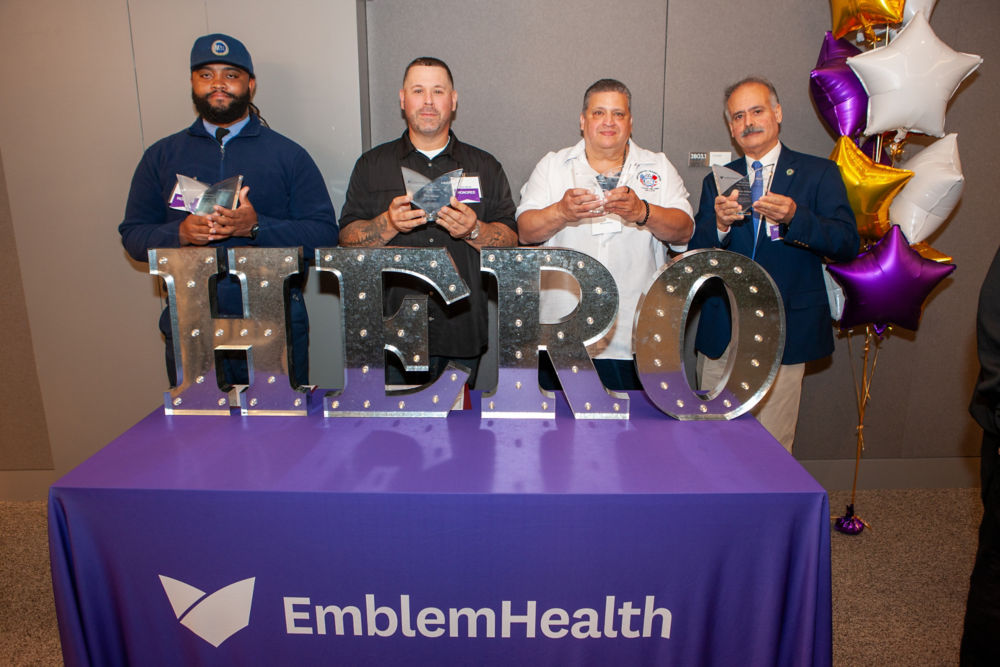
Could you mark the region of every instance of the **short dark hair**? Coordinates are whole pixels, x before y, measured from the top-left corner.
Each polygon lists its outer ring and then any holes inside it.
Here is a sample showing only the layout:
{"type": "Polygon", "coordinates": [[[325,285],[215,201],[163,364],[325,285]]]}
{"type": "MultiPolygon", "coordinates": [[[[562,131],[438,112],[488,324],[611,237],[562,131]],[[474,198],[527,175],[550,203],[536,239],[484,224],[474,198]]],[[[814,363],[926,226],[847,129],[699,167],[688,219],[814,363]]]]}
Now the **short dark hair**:
{"type": "Polygon", "coordinates": [[[623,83],[617,80],[608,78],[598,80],[594,83],[586,90],[583,102],[582,112],[585,112],[588,107],[590,96],[595,93],[610,92],[616,92],[625,95],[627,99],[629,112],[631,109],[631,93],[627,86],[623,83]]]}
{"type": "Polygon", "coordinates": [[[429,57],[428,56],[415,58],[412,62],[409,63],[404,71],[404,83],[406,77],[411,69],[416,66],[438,67],[443,68],[446,72],[451,86],[454,87],[454,80],[450,69],[444,61],[434,57],[429,57]]]}
{"type": "Polygon", "coordinates": [[[727,121],[731,121],[728,109],[728,101],[736,90],[746,84],[757,84],[765,86],[769,92],[769,97],[772,109],[780,103],[776,89],[772,83],[766,78],[757,76],[748,76],[727,87],[724,92],[724,111],[727,121]]]}

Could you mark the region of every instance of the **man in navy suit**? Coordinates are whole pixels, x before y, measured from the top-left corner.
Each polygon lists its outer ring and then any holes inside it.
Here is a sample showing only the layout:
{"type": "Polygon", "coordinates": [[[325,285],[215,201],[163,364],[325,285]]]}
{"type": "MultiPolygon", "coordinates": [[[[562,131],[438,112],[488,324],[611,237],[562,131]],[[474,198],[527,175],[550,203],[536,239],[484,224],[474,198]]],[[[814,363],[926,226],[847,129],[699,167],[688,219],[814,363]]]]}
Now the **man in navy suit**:
{"type": "MultiPolygon", "coordinates": [[[[704,178],[695,231],[688,248],[721,248],[751,257],[768,271],[781,292],[786,318],[786,337],[781,366],[774,384],[753,414],[791,453],[805,363],[831,355],[834,345],[830,314],[823,274],[823,258],[842,262],[856,257],[860,242],[855,220],[838,168],[832,161],[796,152],[779,143],[782,110],[772,83],[755,77],[742,80],[725,90],[725,113],[732,136],[746,156],[726,166],[751,177],[752,213],[744,216],[735,191],[727,197],[719,196],[712,174],[704,178]]],[[[724,374],[731,328],[728,300],[718,291],[703,302],[696,343],[699,353],[700,385],[704,390],[718,385],[724,374]]]]}

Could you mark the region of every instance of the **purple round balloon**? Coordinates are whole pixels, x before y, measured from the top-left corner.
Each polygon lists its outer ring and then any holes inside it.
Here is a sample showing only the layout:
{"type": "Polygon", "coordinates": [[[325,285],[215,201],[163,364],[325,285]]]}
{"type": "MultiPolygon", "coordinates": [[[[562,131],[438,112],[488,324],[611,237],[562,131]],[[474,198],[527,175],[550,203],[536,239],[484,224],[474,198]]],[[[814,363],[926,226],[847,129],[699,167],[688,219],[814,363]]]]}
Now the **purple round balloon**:
{"type": "Polygon", "coordinates": [[[955,266],[926,259],[910,247],[898,225],[892,225],[890,229],[869,251],[863,252],[855,259],[847,262],[829,265],[827,269],[844,291],[845,302],[843,314],[839,323],[844,329],[873,322],[880,336],[890,322],[911,330],[917,330],[923,304],[936,285],[955,270],[955,266]]]}
{"type": "Polygon", "coordinates": [[[847,64],[847,58],[862,53],[859,49],[844,39],[835,39],[831,33],[827,32],[824,39],[816,66],[810,73],[810,89],[811,95],[823,119],[832,130],[842,136],[854,136],[860,134],[865,128],[867,121],[868,96],[862,83],[855,73],[847,64]]]}

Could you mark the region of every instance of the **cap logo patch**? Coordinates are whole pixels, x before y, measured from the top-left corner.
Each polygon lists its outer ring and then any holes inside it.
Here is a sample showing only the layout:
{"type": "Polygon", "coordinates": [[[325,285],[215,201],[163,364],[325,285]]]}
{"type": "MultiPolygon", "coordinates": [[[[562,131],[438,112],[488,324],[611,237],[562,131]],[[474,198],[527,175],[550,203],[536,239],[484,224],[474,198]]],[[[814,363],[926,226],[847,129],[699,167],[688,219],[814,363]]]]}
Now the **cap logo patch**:
{"type": "Polygon", "coordinates": [[[213,55],[218,56],[225,56],[229,54],[229,48],[227,44],[222,40],[215,40],[211,46],[211,51],[213,55]]]}

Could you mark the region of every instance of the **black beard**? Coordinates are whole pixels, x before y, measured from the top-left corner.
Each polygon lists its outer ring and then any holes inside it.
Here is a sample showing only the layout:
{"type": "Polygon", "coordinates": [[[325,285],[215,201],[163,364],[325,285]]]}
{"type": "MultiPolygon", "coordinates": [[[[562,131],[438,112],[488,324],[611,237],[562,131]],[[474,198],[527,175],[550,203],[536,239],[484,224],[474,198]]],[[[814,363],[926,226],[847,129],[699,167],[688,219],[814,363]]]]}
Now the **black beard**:
{"type": "Polygon", "coordinates": [[[216,108],[208,101],[207,96],[199,97],[192,90],[192,98],[195,108],[201,117],[214,125],[225,125],[238,121],[246,115],[251,101],[249,89],[243,96],[231,96],[229,105],[225,108],[216,108]]]}

